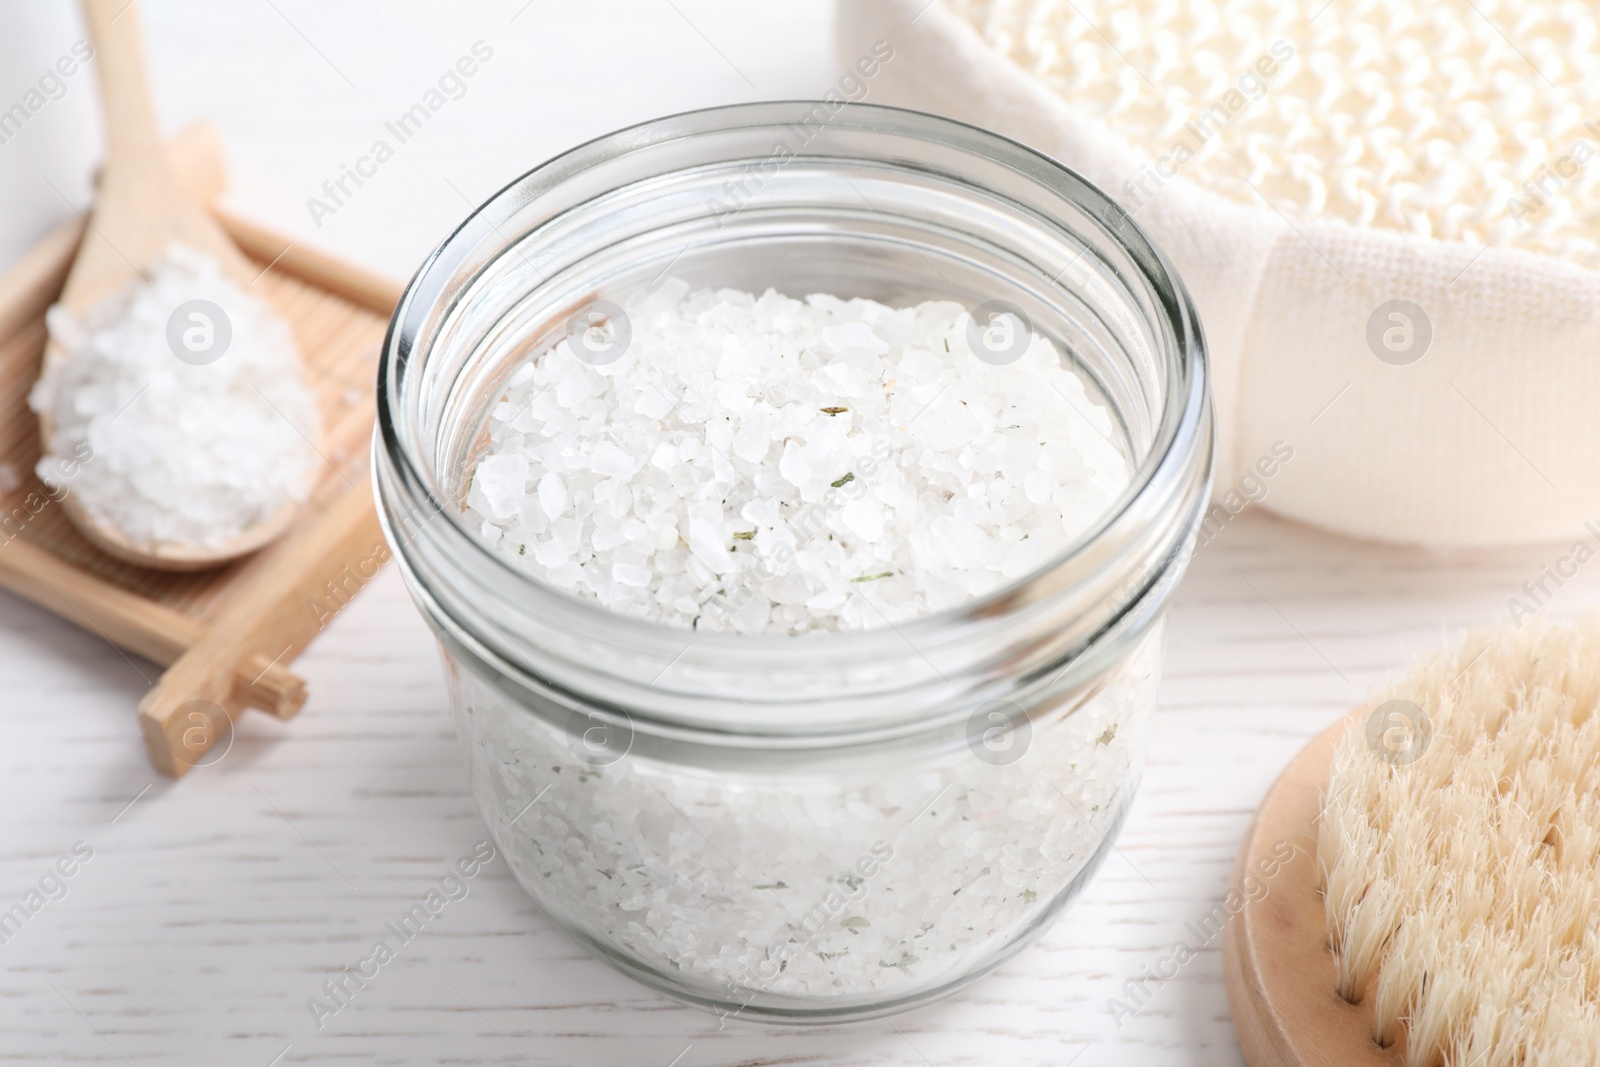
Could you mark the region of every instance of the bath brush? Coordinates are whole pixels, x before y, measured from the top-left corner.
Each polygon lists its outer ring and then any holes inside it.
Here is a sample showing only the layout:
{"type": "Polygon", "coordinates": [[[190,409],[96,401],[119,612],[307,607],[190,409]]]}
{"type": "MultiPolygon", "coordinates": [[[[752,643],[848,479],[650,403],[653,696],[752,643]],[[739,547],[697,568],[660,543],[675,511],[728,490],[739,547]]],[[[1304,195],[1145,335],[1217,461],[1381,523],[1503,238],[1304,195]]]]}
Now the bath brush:
{"type": "Polygon", "coordinates": [[[1471,634],[1458,650],[1435,655],[1314,741],[1291,763],[1265,800],[1239,854],[1239,876],[1293,845],[1296,860],[1276,867],[1224,933],[1224,974],[1241,1046],[1251,1067],[1394,1065],[1400,1067],[1592,1067],[1600,1061],[1600,626],[1600,616],[1571,627],[1525,625],[1471,634]]]}

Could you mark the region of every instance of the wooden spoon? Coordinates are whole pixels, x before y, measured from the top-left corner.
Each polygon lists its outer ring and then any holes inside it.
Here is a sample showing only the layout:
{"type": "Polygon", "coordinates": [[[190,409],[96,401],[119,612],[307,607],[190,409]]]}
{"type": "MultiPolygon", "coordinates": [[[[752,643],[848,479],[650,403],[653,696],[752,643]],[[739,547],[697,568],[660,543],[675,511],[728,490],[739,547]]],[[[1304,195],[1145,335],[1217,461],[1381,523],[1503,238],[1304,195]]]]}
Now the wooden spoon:
{"type": "MultiPolygon", "coordinates": [[[[147,267],[164,255],[173,242],[185,244],[215,258],[224,276],[247,288],[258,273],[210,215],[180,184],[166,157],[149,96],[136,4],[130,0],[82,0],[85,18],[96,54],[107,148],[96,204],[59,303],[80,320],[93,306],[143,280],[147,267]]],[[[138,543],[87,513],[74,493],[61,499],[67,515],[83,535],[106,553],[127,561],[161,569],[184,571],[212,567],[259,548],[279,535],[292,520],[299,506],[292,502],[222,546],[205,548],[170,543],[138,543]]],[[[54,424],[48,411],[40,413],[41,435],[48,452],[54,441],[54,424]]],[[[47,370],[68,355],[52,342],[44,355],[47,370]]]]}

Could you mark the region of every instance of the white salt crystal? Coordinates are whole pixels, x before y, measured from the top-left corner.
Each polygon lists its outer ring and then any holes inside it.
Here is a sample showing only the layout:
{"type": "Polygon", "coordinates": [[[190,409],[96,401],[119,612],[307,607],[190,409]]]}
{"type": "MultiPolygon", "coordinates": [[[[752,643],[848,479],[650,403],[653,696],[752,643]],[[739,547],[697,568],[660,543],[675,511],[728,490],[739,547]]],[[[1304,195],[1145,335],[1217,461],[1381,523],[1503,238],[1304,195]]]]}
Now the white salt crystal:
{"type": "Polygon", "coordinates": [[[514,455],[485,456],[477,465],[474,476],[474,487],[482,490],[483,497],[495,519],[505,519],[517,515],[525,497],[525,486],[530,465],[525,457],[514,455]]]}
{"type": "Polygon", "coordinates": [[[755,411],[741,419],[739,429],[734,439],[732,449],[736,457],[751,463],[759,463],[766,455],[770,448],[771,416],[765,412],[755,411]]]}
{"type": "Polygon", "coordinates": [[[556,519],[564,515],[570,504],[570,499],[564,483],[559,474],[552,471],[543,475],[538,484],[537,491],[539,503],[546,516],[551,519],[556,519]]]}
{"type": "Polygon", "coordinates": [[[596,472],[616,478],[627,478],[638,468],[638,463],[625,452],[609,441],[601,441],[596,445],[592,459],[592,467],[596,472]]]}
{"type": "Polygon", "coordinates": [[[811,468],[804,455],[803,449],[792,440],[785,442],[784,451],[779,461],[778,470],[781,475],[796,487],[803,487],[812,481],[811,468]]]}
{"type": "Polygon", "coordinates": [[[1044,503],[1050,498],[1054,482],[1039,470],[1029,471],[1024,477],[1023,483],[1026,496],[1029,501],[1036,504],[1044,503]]]}
{"type": "Polygon", "coordinates": [[[612,569],[612,575],[614,580],[621,584],[637,588],[648,587],[655,574],[647,567],[633,564],[621,563],[615,563],[612,569]]]}
{"type": "Polygon", "coordinates": [[[669,443],[662,443],[656,447],[651,456],[650,464],[663,471],[669,471],[678,463],[678,449],[669,443]]]}
{"type": "Polygon", "coordinates": [[[653,420],[662,419],[673,410],[672,399],[657,389],[648,389],[642,392],[633,409],[637,413],[644,415],[653,420]]]}
{"type": "Polygon", "coordinates": [[[884,533],[884,520],[882,509],[872,500],[856,500],[845,505],[841,512],[842,519],[851,532],[868,542],[878,541],[884,533]]]}
{"type": "Polygon", "coordinates": [[[702,518],[691,519],[688,542],[691,550],[697,558],[718,574],[723,574],[732,568],[733,563],[730,553],[723,547],[719,533],[713,524],[702,518]]]}
{"type": "Polygon", "coordinates": [[[1047,339],[1033,337],[1020,360],[998,367],[971,354],[966,309],[946,301],[899,309],[821,294],[796,301],[773,292],[693,291],[676,278],[627,302],[632,340],[623,357],[599,369],[574,357],[564,341],[522,364],[509,376],[479,469],[504,458],[526,463],[517,501],[504,500],[514,468],[469,493],[468,510],[507,533],[498,547],[541,578],[611,609],[671,625],[782,633],[875,626],[952,607],[1042,566],[1091,525],[1130,482],[1131,466],[1115,445],[1113,421],[1047,339]]]}
{"type": "Polygon", "coordinates": [[[821,332],[823,344],[834,352],[846,357],[861,355],[868,356],[878,356],[889,350],[889,345],[874,334],[867,322],[848,322],[840,325],[824,328],[821,332]]]}

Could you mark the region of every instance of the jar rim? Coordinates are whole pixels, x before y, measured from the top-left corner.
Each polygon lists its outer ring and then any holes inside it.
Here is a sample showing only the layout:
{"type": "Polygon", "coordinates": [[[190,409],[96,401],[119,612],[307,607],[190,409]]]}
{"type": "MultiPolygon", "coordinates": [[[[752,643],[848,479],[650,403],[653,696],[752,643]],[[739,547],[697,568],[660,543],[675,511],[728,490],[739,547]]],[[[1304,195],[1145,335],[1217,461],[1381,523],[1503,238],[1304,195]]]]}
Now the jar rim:
{"type": "MultiPolygon", "coordinates": [[[[878,628],[797,635],[688,629],[617,612],[548,584],[482,539],[445,498],[422,450],[431,445],[405,424],[402,389],[407,373],[416,373],[430,350],[416,351],[430,308],[474,248],[510,214],[597,165],[672,140],[798,121],[825,101],[792,100],[719,106],[665,116],[602,135],[554,157],[514,179],[478,207],[426,259],[408,284],[393,314],[378,368],[374,473],[387,463],[403,488],[430,517],[443,513],[449,542],[490,564],[500,581],[531,605],[558,604],[564,616],[608,631],[622,641],[681,643],[687,637],[714,649],[759,648],[764,659],[810,656],[828,648],[870,654],[870,645],[916,643],[915,636],[1002,615],[1028,599],[1023,590],[1150,518],[1152,498],[1187,501],[1191,513],[1183,529],[1171,535],[1170,554],[1190,542],[1210,486],[1212,437],[1207,358],[1197,311],[1170,261],[1127,212],[1076,171],[1014,140],[952,119],[874,104],[846,103],[829,122],[833,128],[879,131],[929,142],[996,162],[1073,204],[1092,219],[1135,267],[1176,346],[1151,449],[1132,473],[1128,487],[1079,538],[1021,577],[955,606],[878,628]],[[1202,472],[1196,501],[1195,470],[1202,472]]],[[[388,531],[403,567],[407,551],[391,527],[388,531]]],[[[507,240],[499,255],[509,254],[514,242],[507,240]]]]}

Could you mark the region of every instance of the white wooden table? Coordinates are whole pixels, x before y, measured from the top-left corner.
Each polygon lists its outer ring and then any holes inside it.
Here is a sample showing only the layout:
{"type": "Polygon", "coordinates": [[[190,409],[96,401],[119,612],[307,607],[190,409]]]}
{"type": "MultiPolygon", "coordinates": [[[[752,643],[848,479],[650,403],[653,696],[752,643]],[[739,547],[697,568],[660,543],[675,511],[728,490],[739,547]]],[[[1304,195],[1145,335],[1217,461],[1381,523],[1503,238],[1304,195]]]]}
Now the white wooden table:
{"type": "MultiPolygon", "coordinates": [[[[1074,909],[1034,947],[961,996],[888,1022],[834,1030],[785,1031],[717,1021],[641,988],[587,957],[540,914],[497,860],[321,1032],[306,1005],[486,833],[468,791],[430,637],[390,569],[371,585],[296,665],[311,684],[311,702],[292,724],[250,715],[225,758],[175,784],[149,772],[132,713],[155,669],[48,614],[0,593],[0,912],[20,900],[77,841],[94,854],[0,951],[0,1061],[168,1064],[575,1064],[628,1067],[779,1064],[1238,1065],[1215,942],[1118,1028],[1107,1001],[1222,899],[1236,845],[1260,796],[1291,754],[1386,674],[1465,627],[1505,618],[1507,599],[1564,547],[1441,555],[1351,542],[1281,522],[1255,508],[1231,523],[1197,558],[1172,610],[1168,667],[1149,770],[1118,850],[1074,909]]],[[[476,200],[530,164],[579,139],[651,114],[732,99],[816,94],[833,79],[822,0],[775,4],[759,24],[730,5],[659,0],[559,6],[552,0],[484,4],[450,17],[414,3],[209,5],[143,0],[163,114],[172,126],[202,114],[221,124],[239,177],[235,207],[373,266],[401,275],[476,200]],[[478,38],[494,41],[495,56],[464,98],[442,112],[427,148],[402,158],[318,232],[302,201],[478,38]]],[[[50,174],[73,188],[72,151],[30,154],[22,138],[0,147],[0,184],[12,189],[50,174]]],[[[1600,567],[1582,569],[1547,609],[1553,617],[1600,605],[1600,567]]],[[[42,69],[58,52],[49,17],[31,24],[42,69]]],[[[8,53],[0,102],[33,77],[8,53]]],[[[38,127],[23,136],[70,146],[94,134],[38,127]]],[[[53,221],[43,205],[0,239],[53,221]]]]}

